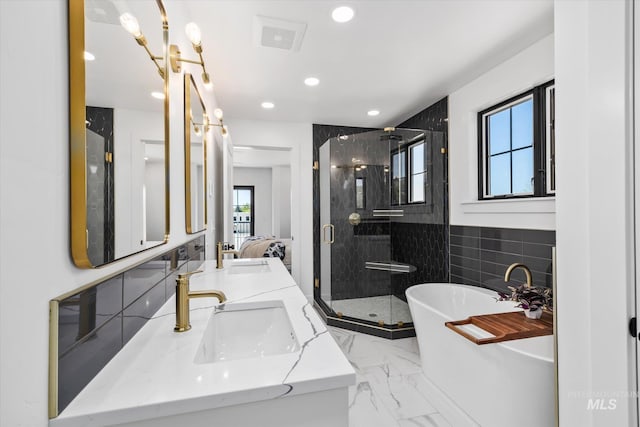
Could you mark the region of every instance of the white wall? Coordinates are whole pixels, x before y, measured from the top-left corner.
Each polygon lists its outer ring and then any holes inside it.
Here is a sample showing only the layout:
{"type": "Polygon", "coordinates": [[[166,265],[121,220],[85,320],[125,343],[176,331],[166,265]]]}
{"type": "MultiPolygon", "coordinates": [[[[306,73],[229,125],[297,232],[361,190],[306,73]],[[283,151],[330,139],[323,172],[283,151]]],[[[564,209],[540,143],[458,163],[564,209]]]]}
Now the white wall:
{"type": "Polygon", "coordinates": [[[582,2],[555,0],[555,23],[557,175],[557,308],[560,426],[636,426],[636,399],[624,394],[638,389],[634,370],[636,341],[627,333],[627,322],[634,312],[633,235],[633,196],[631,97],[632,87],[629,81],[631,58],[630,2],[622,0],[609,0],[582,2]],[[616,410],[588,410],[588,398],[603,398],[606,406],[611,398],[616,399],[616,410]]]}
{"type": "Polygon", "coordinates": [[[554,75],[554,43],[553,34],[544,38],[453,93],[449,97],[449,136],[450,224],[457,225],[541,229],[555,230],[555,198],[533,199],[478,201],[477,166],[477,113],[498,103],[552,79],[554,75]]]}
{"type": "Polygon", "coordinates": [[[273,206],[273,227],[274,235],[281,238],[291,238],[291,166],[274,166],[272,169],[272,182],[273,206]]]}
{"type": "Polygon", "coordinates": [[[245,145],[275,147],[291,147],[291,186],[292,216],[291,220],[292,248],[292,275],[309,300],[313,300],[313,243],[312,238],[313,228],[312,205],[312,123],[278,122],[247,120],[230,118],[226,120],[235,145],[245,145]]]}
{"type": "MultiPolygon", "coordinates": [[[[49,317],[48,304],[50,299],[177,246],[194,237],[186,235],[184,215],[184,168],[182,122],[182,75],[170,73],[171,101],[171,236],[168,244],[108,265],[100,269],[80,270],[74,266],[70,257],[69,226],[69,164],[67,30],[67,6],[64,0],[26,0],[22,1],[0,1],[0,166],[0,311],[0,425],[15,427],[44,427],[48,425],[47,410],[47,388],[49,317]],[[38,31],[24,31],[25,22],[38,31]]],[[[172,0],[165,2],[174,28],[183,28],[187,17],[180,14],[180,3],[172,0]]],[[[216,108],[213,93],[206,93],[204,99],[208,109],[216,108]]],[[[209,147],[210,156],[222,144],[220,139],[209,147]]],[[[183,37],[184,31],[171,31],[171,37],[183,37]]],[[[217,200],[217,195],[212,193],[210,201],[217,200]]],[[[181,46],[189,46],[181,40],[181,46]]]]}
{"type": "Polygon", "coordinates": [[[272,176],[270,168],[235,168],[234,169],[234,186],[254,186],[254,201],[255,205],[254,214],[255,225],[254,234],[261,236],[269,236],[273,235],[272,209],[272,176]]]}

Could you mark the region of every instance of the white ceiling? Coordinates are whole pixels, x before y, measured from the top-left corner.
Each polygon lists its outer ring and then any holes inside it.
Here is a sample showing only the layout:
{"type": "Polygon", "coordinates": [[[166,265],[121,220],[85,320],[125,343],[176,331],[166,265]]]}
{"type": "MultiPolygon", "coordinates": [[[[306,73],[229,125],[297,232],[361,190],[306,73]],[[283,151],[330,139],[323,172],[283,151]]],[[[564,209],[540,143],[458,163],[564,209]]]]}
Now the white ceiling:
{"type": "MultiPolygon", "coordinates": [[[[215,86],[216,97],[227,117],[251,119],[306,122],[378,127],[397,124],[457,89],[534,42],[553,32],[553,0],[379,0],[338,2],[330,0],[249,1],[239,0],[183,0],[188,12],[202,30],[204,57],[215,86]],[[256,15],[307,23],[307,28],[300,50],[296,52],[254,46],[253,40],[253,20],[256,15]],[[332,9],[344,3],[355,8],[355,19],[340,25],[331,19],[332,9]],[[309,76],[319,77],[320,86],[306,87],[302,81],[309,76]],[[272,111],[260,108],[261,101],[272,101],[276,106],[272,111]],[[369,117],[366,113],[373,108],[381,111],[378,117],[369,117]]],[[[171,31],[184,31],[173,27],[171,31]]]]}

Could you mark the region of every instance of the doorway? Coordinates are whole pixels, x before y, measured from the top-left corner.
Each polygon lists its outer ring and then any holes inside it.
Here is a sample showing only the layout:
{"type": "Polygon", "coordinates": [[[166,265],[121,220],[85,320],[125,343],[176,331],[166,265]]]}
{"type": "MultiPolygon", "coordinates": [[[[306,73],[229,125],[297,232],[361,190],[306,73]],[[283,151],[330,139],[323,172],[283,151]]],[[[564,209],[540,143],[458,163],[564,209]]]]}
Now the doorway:
{"type": "Polygon", "coordinates": [[[234,244],[236,249],[238,250],[246,238],[255,234],[255,186],[234,186],[233,197],[233,222],[234,244]]]}

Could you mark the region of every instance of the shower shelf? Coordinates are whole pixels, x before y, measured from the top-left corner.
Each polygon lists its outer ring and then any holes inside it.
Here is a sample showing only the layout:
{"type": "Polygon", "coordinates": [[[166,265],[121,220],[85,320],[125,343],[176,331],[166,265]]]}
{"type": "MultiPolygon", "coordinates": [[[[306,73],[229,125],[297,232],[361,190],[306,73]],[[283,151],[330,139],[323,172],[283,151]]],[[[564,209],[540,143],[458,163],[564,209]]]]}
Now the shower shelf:
{"type": "Polygon", "coordinates": [[[553,316],[550,312],[544,311],[541,319],[535,320],[526,318],[522,311],[510,312],[475,316],[471,316],[465,320],[461,320],[445,322],[445,326],[449,328],[478,345],[549,335],[553,335],[553,316]],[[474,334],[459,327],[470,327],[476,330],[481,329],[481,333],[483,337],[474,336],[474,334]]]}
{"type": "Polygon", "coordinates": [[[366,269],[375,270],[388,271],[394,273],[411,273],[416,271],[417,269],[415,266],[408,264],[391,261],[368,261],[364,263],[366,269]]]}

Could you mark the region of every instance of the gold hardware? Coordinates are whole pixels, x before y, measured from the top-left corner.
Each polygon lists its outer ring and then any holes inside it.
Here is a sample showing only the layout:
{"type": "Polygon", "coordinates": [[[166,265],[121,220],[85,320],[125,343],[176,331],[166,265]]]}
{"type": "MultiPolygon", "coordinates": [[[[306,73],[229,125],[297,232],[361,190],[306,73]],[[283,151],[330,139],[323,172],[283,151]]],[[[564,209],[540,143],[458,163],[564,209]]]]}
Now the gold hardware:
{"type": "Polygon", "coordinates": [[[398,327],[401,328],[404,326],[404,322],[402,321],[398,321],[397,324],[398,327]]]}
{"type": "Polygon", "coordinates": [[[526,278],[526,287],[532,287],[532,275],[530,270],[525,264],[519,263],[512,263],[507,269],[505,273],[504,279],[505,283],[509,281],[512,273],[515,269],[519,268],[523,270],[525,274],[526,278]]]}
{"type": "Polygon", "coordinates": [[[112,163],[113,161],[113,154],[110,152],[105,152],[105,162],[108,163],[112,163]]]}
{"type": "Polygon", "coordinates": [[[50,312],[49,317],[49,359],[48,386],[48,415],[50,419],[54,418],[58,416],[58,339],[59,330],[58,326],[59,312],[59,302],[55,300],[51,300],[49,303],[50,312]]]}
{"type": "Polygon", "coordinates": [[[318,161],[314,161],[313,164],[313,170],[319,170],[319,163],[318,161]]]}
{"type": "Polygon", "coordinates": [[[199,27],[194,23],[188,23],[185,28],[187,35],[191,42],[194,50],[199,55],[199,60],[190,60],[181,57],[181,53],[178,46],[174,44],[169,46],[169,54],[171,68],[173,72],[178,73],[181,71],[181,67],[180,62],[184,62],[199,65],[202,67],[202,79],[205,86],[209,89],[213,86],[209,75],[206,69],[202,53],[203,49],[202,48],[201,35],[199,27]]]}
{"type": "Polygon", "coordinates": [[[336,316],[339,318],[342,318],[343,317],[343,313],[341,312],[336,312],[336,316]]]}
{"type": "Polygon", "coordinates": [[[222,269],[223,267],[223,255],[226,254],[235,254],[233,255],[238,256],[240,255],[238,251],[234,250],[223,250],[223,244],[222,242],[218,242],[216,246],[217,246],[217,254],[216,269],[222,269]]]}
{"type": "Polygon", "coordinates": [[[351,225],[359,225],[361,221],[361,217],[359,213],[354,213],[356,212],[349,214],[348,220],[351,225]]]}
{"type": "Polygon", "coordinates": [[[394,127],[385,127],[384,130],[384,132],[391,132],[395,131],[396,128],[394,127]]]}
{"type": "Polygon", "coordinates": [[[382,326],[380,327],[384,326],[384,322],[383,320],[379,320],[378,322],[378,326],[382,326]]]}
{"type": "Polygon", "coordinates": [[[202,272],[202,270],[198,270],[196,271],[180,274],[176,280],[176,324],[174,328],[174,332],[184,332],[191,329],[190,320],[189,300],[192,298],[216,297],[221,304],[226,301],[226,297],[224,293],[218,290],[202,291],[189,291],[189,277],[194,274],[202,272]]]}
{"type": "Polygon", "coordinates": [[[335,227],[331,224],[324,224],[322,228],[322,235],[323,243],[331,244],[335,243],[334,242],[335,227]],[[330,240],[326,240],[326,233],[325,231],[328,227],[331,231],[331,236],[330,240]]]}
{"type": "Polygon", "coordinates": [[[317,278],[315,278],[314,282],[314,286],[315,288],[319,288],[319,279],[317,278]]]}
{"type": "Polygon", "coordinates": [[[161,78],[165,79],[165,69],[161,67],[158,61],[164,59],[164,57],[155,55],[149,50],[146,39],[140,29],[137,19],[132,15],[128,13],[125,13],[120,16],[120,22],[123,27],[134,37],[136,41],[140,46],[144,48],[150,58],[155,65],[161,78]]]}
{"type": "Polygon", "coordinates": [[[192,208],[193,202],[192,198],[191,165],[191,154],[192,150],[191,125],[195,125],[192,110],[192,94],[195,108],[200,108],[202,112],[202,121],[208,121],[206,110],[203,100],[192,75],[184,74],[184,125],[185,157],[185,208],[186,230],[188,234],[196,233],[207,229],[207,200],[206,193],[204,189],[207,175],[207,152],[206,148],[207,142],[206,133],[208,126],[204,126],[205,130],[202,134],[202,148],[200,148],[203,158],[203,175],[201,180],[204,204],[203,209],[204,211],[203,224],[196,224],[192,223],[192,208]]]}
{"type": "Polygon", "coordinates": [[[441,154],[446,154],[447,150],[446,152],[446,148],[442,147],[440,150],[441,154]]]}

